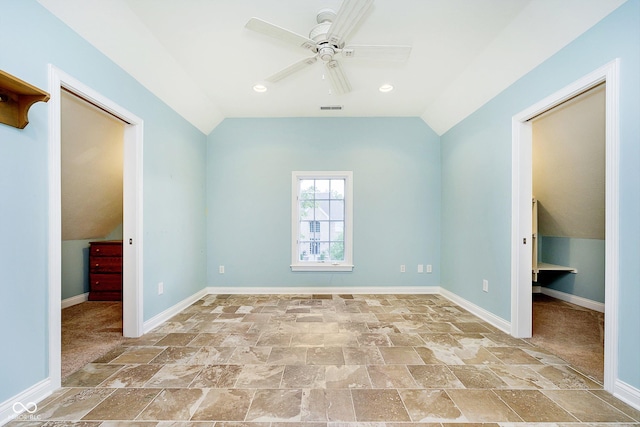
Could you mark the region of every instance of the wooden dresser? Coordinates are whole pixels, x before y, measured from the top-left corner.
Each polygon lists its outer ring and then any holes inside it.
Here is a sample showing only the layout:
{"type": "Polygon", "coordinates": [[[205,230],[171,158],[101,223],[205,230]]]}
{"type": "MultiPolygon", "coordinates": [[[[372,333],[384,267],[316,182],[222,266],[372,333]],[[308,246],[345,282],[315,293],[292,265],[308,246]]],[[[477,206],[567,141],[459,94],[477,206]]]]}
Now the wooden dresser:
{"type": "Polygon", "coordinates": [[[90,242],[89,265],[89,301],[95,301],[105,300],[114,301],[118,301],[122,299],[122,241],[98,241],[94,242],[90,242]]]}

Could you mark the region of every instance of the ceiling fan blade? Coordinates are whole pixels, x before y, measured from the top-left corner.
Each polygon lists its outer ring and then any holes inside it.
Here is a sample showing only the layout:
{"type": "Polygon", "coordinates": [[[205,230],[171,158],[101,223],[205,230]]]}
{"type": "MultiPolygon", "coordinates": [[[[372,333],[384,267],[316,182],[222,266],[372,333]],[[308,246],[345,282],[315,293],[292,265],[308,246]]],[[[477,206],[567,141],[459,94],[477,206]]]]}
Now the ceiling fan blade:
{"type": "Polygon", "coordinates": [[[246,23],[245,28],[271,37],[316,52],[316,43],[312,40],[308,38],[260,19],[253,17],[246,23]]]}
{"type": "Polygon", "coordinates": [[[391,61],[406,61],[409,57],[412,47],[410,46],[388,45],[351,45],[343,47],[341,53],[344,58],[356,58],[371,59],[391,61]]]}
{"type": "Polygon", "coordinates": [[[345,73],[341,65],[338,61],[334,60],[329,61],[325,64],[328,76],[332,87],[335,94],[345,94],[351,92],[351,86],[345,73]]]}
{"type": "Polygon", "coordinates": [[[317,57],[311,57],[295,63],[274,74],[266,79],[267,82],[275,83],[296,72],[307,67],[307,66],[312,65],[317,61],[317,57]]]}
{"type": "Polygon", "coordinates": [[[364,17],[366,13],[373,3],[374,0],[344,0],[327,34],[327,39],[330,44],[340,47],[344,44],[346,40],[364,17]]]}

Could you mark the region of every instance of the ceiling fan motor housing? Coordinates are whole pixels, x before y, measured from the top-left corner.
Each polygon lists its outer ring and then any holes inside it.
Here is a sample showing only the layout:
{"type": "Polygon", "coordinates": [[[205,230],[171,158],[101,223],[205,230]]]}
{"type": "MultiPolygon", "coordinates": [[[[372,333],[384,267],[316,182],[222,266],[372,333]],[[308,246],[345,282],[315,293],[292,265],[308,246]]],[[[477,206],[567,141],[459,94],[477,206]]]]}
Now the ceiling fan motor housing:
{"type": "Polygon", "coordinates": [[[309,34],[309,38],[315,42],[316,42],[317,46],[318,57],[325,62],[328,62],[332,60],[336,52],[339,47],[328,43],[327,38],[327,34],[337,14],[331,9],[323,9],[318,12],[317,19],[318,24],[312,28],[309,34]]]}

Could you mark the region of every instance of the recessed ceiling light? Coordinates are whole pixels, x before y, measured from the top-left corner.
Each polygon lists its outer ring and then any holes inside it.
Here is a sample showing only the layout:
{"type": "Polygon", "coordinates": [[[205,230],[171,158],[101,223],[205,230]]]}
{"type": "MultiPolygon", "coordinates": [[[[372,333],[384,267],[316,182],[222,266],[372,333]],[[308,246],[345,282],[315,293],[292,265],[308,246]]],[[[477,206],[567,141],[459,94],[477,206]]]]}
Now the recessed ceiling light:
{"type": "Polygon", "coordinates": [[[395,88],[390,84],[383,84],[383,85],[379,87],[379,91],[384,93],[392,91],[395,88]]]}
{"type": "Polygon", "coordinates": [[[259,84],[257,84],[253,86],[253,90],[257,92],[262,93],[267,91],[267,87],[263,85],[259,84]]]}

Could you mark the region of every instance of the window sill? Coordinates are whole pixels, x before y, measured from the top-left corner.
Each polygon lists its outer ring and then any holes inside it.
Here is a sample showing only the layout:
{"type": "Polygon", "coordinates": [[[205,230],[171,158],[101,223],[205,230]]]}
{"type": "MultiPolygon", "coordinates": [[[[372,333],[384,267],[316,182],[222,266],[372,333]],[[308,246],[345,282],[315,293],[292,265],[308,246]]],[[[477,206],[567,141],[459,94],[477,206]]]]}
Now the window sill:
{"type": "Polygon", "coordinates": [[[320,272],[349,272],[353,270],[354,266],[347,264],[341,264],[319,263],[306,263],[304,264],[295,264],[290,266],[292,271],[297,272],[295,271],[320,272]]]}

